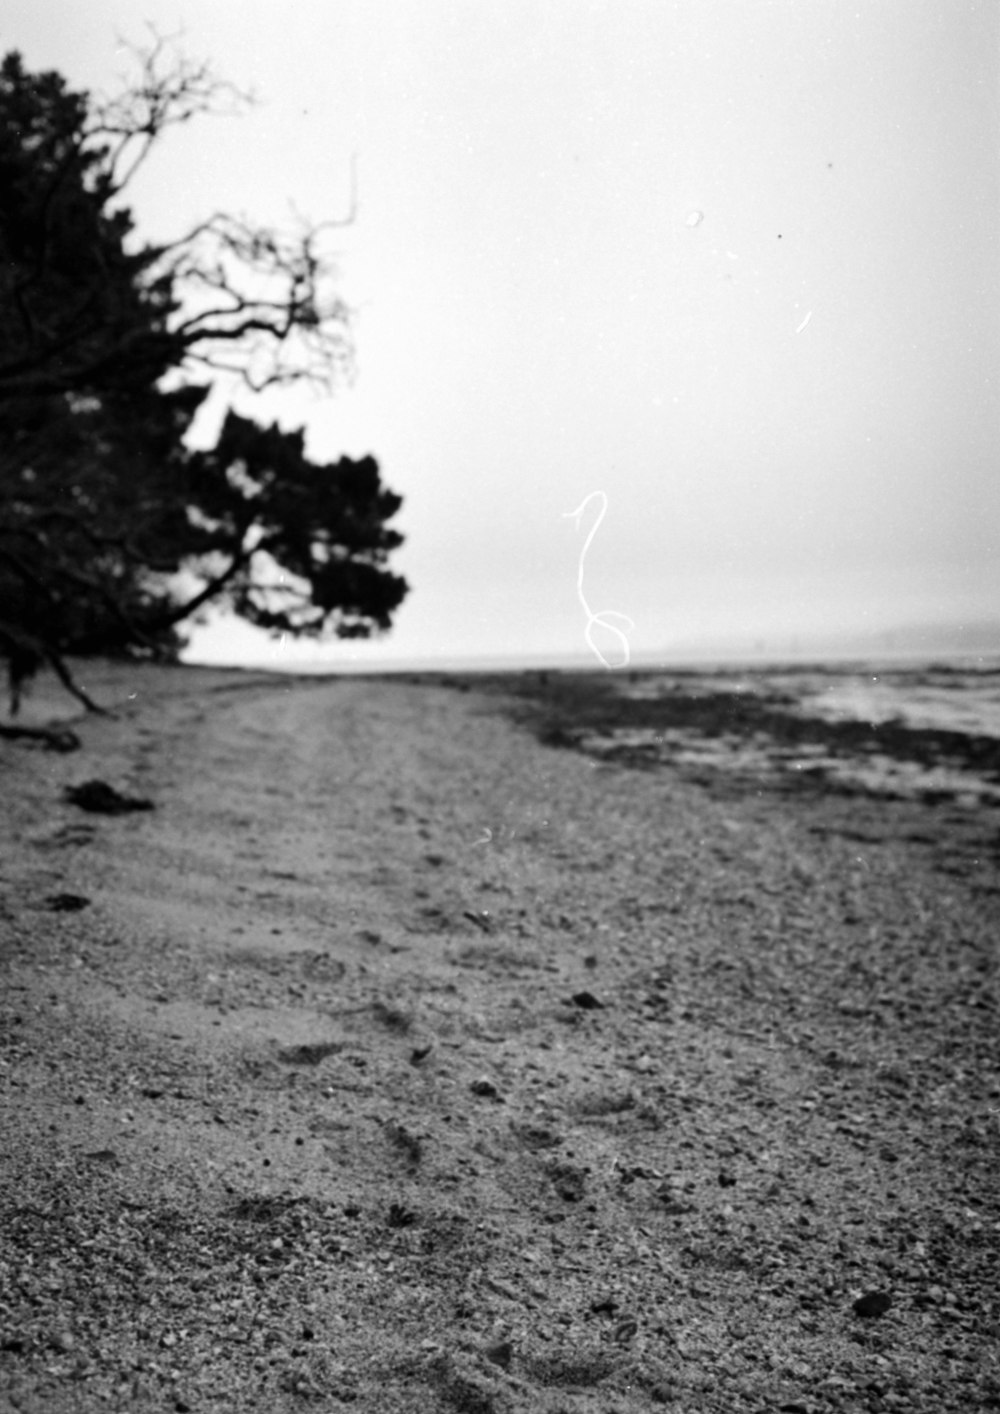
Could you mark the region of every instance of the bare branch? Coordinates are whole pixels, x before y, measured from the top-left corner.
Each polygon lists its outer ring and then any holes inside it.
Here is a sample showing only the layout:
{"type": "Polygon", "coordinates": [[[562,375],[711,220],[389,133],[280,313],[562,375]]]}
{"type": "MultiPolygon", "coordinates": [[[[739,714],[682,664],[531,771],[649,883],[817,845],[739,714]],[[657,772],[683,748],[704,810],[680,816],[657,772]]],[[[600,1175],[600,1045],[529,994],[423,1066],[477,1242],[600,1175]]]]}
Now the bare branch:
{"type": "MultiPolygon", "coordinates": [[[[289,232],[218,213],[166,247],[145,252],[149,260],[136,281],[163,310],[164,320],[144,318],[122,328],[106,298],[102,273],[63,293],[59,301],[34,300],[34,287],[42,288],[49,272],[48,246],[53,236],[52,209],[65,179],[88,162],[87,184],[103,203],[121,193],[164,132],[199,115],[238,113],[254,98],[217,77],[210,64],[191,62],[151,26],[148,46],[128,45],[139,72],[117,97],[90,102],[92,118],[54,174],[43,210],[43,239],[35,260],[11,280],[0,273],[8,305],[21,326],[20,346],[0,361],[0,399],[77,390],[129,370],[148,370],[151,381],[186,363],[237,375],[254,391],[303,379],[328,390],[353,375],[351,311],[337,291],[338,269],[329,238],[355,220],[358,208],[357,158],[351,157],[349,203],[343,216],[312,224],[293,209],[293,227],[289,232]],[[174,296],[176,313],[169,316],[169,296],[174,296]]],[[[101,255],[99,240],[90,254],[101,255]]]]}
{"type": "Polygon", "coordinates": [[[111,343],[91,348],[91,339],[101,333],[99,309],[91,321],[88,292],[56,333],[0,366],[0,398],[78,390],[128,361],[134,366],[141,360],[153,367],[164,361],[185,362],[239,375],[253,391],[303,380],[329,389],[353,376],[353,313],[336,288],[338,270],[334,256],[321,248],[320,226],[285,232],[219,213],[164,251],[145,276],[149,284],[168,278],[187,299],[183,310],[162,330],[139,325],[119,332],[111,343]]]}
{"type": "Polygon", "coordinates": [[[200,115],[235,116],[255,101],[253,95],[218,77],[208,62],[195,63],[171,48],[178,35],[162,37],[150,23],[151,44],[144,47],[119,39],[119,45],[129,51],[139,68],[138,78],[126,83],[118,96],[97,101],[88,137],[114,139],[107,158],[107,170],[116,193],[123,191],[166,128],[183,124],[200,115]],[[164,56],[169,55],[169,67],[164,67],[164,56]]]}
{"type": "Polygon", "coordinates": [[[164,267],[189,295],[187,310],[173,325],[172,333],[183,341],[188,359],[238,374],[255,390],[303,378],[329,387],[352,372],[352,315],[336,288],[337,268],[334,256],[322,248],[321,227],[302,226],[292,233],[253,225],[245,219],[218,213],[195,228],[165,256],[164,267]]]}

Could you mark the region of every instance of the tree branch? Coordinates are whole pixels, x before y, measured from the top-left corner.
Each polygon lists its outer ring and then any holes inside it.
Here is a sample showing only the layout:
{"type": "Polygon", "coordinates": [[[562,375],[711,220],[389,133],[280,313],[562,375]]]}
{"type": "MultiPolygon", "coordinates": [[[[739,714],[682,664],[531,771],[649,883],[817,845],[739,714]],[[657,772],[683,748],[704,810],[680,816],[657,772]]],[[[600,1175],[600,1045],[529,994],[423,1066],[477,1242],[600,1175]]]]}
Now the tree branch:
{"type": "Polygon", "coordinates": [[[178,36],[162,37],[152,24],[147,24],[153,41],[145,48],[119,39],[119,45],[127,49],[139,65],[139,76],[115,98],[99,100],[87,135],[91,138],[111,137],[117,140],[107,155],[106,172],[116,196],[127,187],[166,128],[181,125],[200,115],[235,115],[254,102],[254,96],[217,77],[209,62],[194,63],[175,51],[171,67],[164,70],[161,64],[166,48],[178,36]],[[138,148],[121,173],[119,168],[132,146],[138,148]]]}
{"type": "Polygon", "coordinates": [[[258,547],[245,549],[236,554],[225,571],[209,580],[203,588],[190,599],[168,611],[160,613],[145,626],[148,632],[154,632],[173,627],[196,612],[230,583],[240,571],[248,565],[258,547]]]}
{"type": "Polygon", "coordinates": [[[21,687],[25,677],[33,674],[33,668],[24,673],[23,665],[32,661],[36,666],[47,661],[67,691],[89,711],[99,715],[114,715],[95,702],[84,689],[77,684],[60,654],[45,640],[27,632],[16,624],[0,620],[0,643],[7,658],[12,714],[16,715],[19,706],[21,687]]]}

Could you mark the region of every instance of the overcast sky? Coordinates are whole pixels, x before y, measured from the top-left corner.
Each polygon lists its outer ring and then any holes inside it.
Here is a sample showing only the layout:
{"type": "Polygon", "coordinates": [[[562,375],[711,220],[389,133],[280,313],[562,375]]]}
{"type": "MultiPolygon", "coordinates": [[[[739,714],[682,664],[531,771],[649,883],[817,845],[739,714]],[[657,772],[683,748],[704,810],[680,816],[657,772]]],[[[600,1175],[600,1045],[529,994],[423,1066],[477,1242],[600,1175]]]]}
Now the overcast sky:
{"type": "MultiPolygon", "coordinates": [[[[330,656],[375,663],[387,657],[587,653],[585,609],[629,618],[591,622],[591,644],[605,657],[763,647],[777,656],[843,630],[860,636],[918,622],[971,623],[1000,615],[1000,5],[985,0],[334,0],[4,0],[0,40],[36,68],[59,68],[75,86],[110,89],[129,64],[116,39],[143,40],[146,20],[261,100],[240,119],[205,118],[167,138],[130,194],[142,234],[163,239],[219,208],[284,222],[293,204],[316,221],[345,214],[357,154],[358,218],[341,236],[343,291],[359,311],[357,384],[335,396],[240,401],[241,410],[307,428],[314,458],[373,453],[405,505],[396,522],[407,543],[395,562],[413,589],[384,645],[339,645],[330,656]],[[566,514],[600,491],[607,515],[579,560],[602,503],[594,496],[577,522],[566,514]]],[[[294,651],[219,629],[200,645],[214,656],[288,661],[294,651]]]]}

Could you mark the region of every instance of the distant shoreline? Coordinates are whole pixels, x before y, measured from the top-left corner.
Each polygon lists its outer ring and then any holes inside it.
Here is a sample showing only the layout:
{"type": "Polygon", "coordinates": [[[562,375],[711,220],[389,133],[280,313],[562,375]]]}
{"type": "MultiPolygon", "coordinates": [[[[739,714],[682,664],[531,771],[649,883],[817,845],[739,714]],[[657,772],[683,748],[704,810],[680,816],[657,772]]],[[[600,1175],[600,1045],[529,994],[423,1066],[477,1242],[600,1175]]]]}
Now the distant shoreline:
{"type": "Polygon", "coordinates": [[[881,668],[896,671],[946,670],[1000,672],[1000,646],[988,651],[969,650],[933,652],[910,651],[831,654],[794,657],[771,656],[641,657],[608,671],[589,655],[528,657],[413,659],[384,660],[372,663],[307,659],[297,662],[264,662],[230,663],[184,659],[181,666],[222,671],[261,672],[281,676],[412,676],[529,674],[543,672],[587,673],[610,678],[632,675],[695,673],[849,671],[881,668]]]}
{"type": "MultiPolygon", "coordinates": [[[[183,686],[205,688],[331,679],[382,678],[444,682],[471,677],[478,682],[509,678],[513,685],[551,676],[623,683],[662,677],[689,678],[764,677],[770,675],[805,677],[811,674],[966,674],[985,679],[1000,674],[1000,654],[976,654],[928,655],[905,657],[740,661],[713,659],[670,662],[642,660],[609,672],[587,658],[511,662],[504,659],[451,660],[370,664],[315,662],[291,664],[217,664],[184,660],[170,664],[101,659],[69,660],[74,677],[103,705],[114,706],[128,701],[130,691],[173,693],[183,686]]],[[[26,692],[17,721],[28,724],[74,720],[83,715],[83,708],[48,671],[42,671],[26,692]]],[[[6,694],[0,694],[0,721],[11,721],[6,694]]]]}

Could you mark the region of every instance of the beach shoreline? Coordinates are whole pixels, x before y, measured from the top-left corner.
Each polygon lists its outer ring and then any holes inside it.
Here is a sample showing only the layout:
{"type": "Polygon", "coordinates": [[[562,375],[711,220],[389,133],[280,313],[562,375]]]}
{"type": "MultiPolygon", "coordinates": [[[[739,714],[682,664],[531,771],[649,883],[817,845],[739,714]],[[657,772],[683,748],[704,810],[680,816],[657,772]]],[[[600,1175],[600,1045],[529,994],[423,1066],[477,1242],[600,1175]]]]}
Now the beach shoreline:
{"type": "MultiPolygon", "coordinates": [[[[28,719],[71,721],[81,750],[54,754],[36,742],[0,742],[11,836],[3,871],[5,1161],[0,1165],[2,1365],[12,1409],[340,1408],[387,1411],[689,1410],[986,1408],[1000,1406],[998,1258],[997,812],[987,803],[772,778],[754,764],[623,749],[592,690],[543,674],[298,678],[235,670],[90,664],[81,680],[116,715],[82,718],[39,685],[28,719]],[[95,779],[142,810],[86,811],[65,793],[95,779]]],[[[729,724],[750,741],[761,720],[729,724]]]]}

